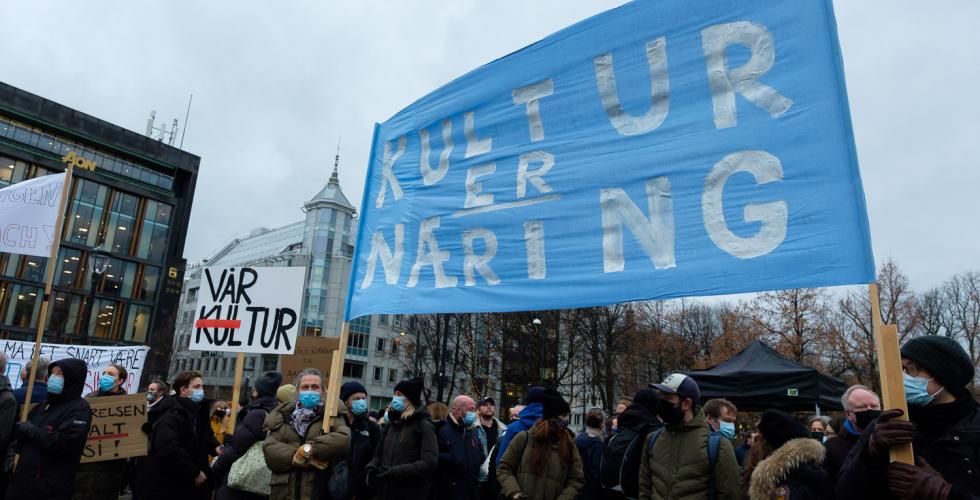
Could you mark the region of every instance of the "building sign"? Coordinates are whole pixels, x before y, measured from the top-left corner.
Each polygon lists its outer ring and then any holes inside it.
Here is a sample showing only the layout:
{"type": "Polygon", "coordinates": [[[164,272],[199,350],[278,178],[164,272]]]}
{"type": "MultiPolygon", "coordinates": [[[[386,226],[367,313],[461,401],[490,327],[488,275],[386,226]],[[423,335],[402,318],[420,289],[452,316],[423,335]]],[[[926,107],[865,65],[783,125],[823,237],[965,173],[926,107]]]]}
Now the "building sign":
{"type": "Polygon", "coordinates": [[[74,165],[74,167],[91,171],[95,171],[97,166],[94,160],[87,159],[79,155],[78,155],[73,151],[62,157],[61,161],[67,165],[74,165]]]}
{"type": "Polygon", "coordinates": [[[233,267],[229,268],[204,268],[195,316],[194,330],[190,342],[191,350],[279,354],[289,354],[294,351],[300,326],[299,321],[304,285],[305,267],[233,267]]]}

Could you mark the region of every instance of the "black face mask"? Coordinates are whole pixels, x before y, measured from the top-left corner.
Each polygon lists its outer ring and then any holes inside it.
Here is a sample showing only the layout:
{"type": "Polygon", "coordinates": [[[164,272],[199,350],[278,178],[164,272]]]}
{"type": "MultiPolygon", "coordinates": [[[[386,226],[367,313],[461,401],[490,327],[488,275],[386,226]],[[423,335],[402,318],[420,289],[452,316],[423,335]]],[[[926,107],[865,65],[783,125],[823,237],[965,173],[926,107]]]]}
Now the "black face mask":
{"type": "Polygon", "coordinates": [[[825,433],[818,431],[811,431],[810,433],[810,437],[814,439],[818,440],[822,442],[826,436],[825,433]]]}
{"type": "Polygon", "coordinates": [[[682,422],[684,417],[684,411],[680,408],[679,404],[675,404],[665,400],[660,400],[657,413],[660,418],[662,419],[665,424],[678,424],[682,422]]]}
{"type": "Polygon", "coordinates": [[[858,428],[862,431],[865,429],[874,421],[880,416],[881,410],[867,410],[863,411],[854,413],[858,428]]]}

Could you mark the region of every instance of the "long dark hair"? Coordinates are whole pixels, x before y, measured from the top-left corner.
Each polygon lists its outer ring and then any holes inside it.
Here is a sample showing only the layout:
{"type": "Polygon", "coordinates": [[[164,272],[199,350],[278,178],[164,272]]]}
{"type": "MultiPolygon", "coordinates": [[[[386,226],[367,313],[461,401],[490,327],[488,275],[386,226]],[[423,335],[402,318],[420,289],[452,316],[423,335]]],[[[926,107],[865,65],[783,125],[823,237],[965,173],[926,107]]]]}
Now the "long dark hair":
{"type": "Polygon", "coordinates": [[[741,476],[743,488],[743,493],[747,493],[750,483],[752,474],[756,466],[774,452],[772,447],[760,433],[756,435],[755,439],[745,459],[744,467],[741,476]]]}
{"type": "Polygon", "coordinates": [[[530,429],[530,464],[534,475],[541,475],[549,461],[553,445],[557,445],[557,450],[562,466],[566,468],[572,465],[574,458],[574,444],[569,434],[565,429],[552,426],[549,420],[541,419],[530,429]]]}

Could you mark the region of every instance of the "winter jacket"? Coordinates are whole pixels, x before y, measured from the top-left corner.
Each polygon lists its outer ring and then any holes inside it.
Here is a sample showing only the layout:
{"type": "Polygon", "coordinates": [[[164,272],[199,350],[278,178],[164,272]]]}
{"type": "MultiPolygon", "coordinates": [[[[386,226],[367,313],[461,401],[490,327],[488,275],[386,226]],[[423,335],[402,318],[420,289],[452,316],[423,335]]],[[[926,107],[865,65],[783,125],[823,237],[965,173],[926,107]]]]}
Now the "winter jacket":
{"type": "MultiPolygon", "coordinates": [[[[79,464],[75,477],[72,500],[118,500],[119,494],[123,487],[127,465],[127,459],[117,459],[79,464]]],[[[89,393],[84,399],[89,400],[100,397],[126,395],[126,391],[120,386],[115,392],[106,392],[98,391],[89,393]]]]}
{"type": "MultiPolygon", "coordinates": [[[[980,408],[970,395],[959,396],[956,402],[942,405],[922,407],[910,407],[909,419],[918,426],[913,444],[915,456],[923,458],[952,485],[949,500],[980,498],[980,408]],[[943,424],[944,420],[950,420],[951,424],[943,424]]],[[[857,443],[849,453],[839,475],[836,490],[838,499],[890,499],[886,476],[889,456],[873,456],[867,447],[876,425],[874,421],[865,429],[857,443]]]]}
{"type": "Polygon", "coordinates": [[[35,406],[27,418],[30,425],[18,424],[15,428],[16,447],[20,454],[20,460],[11,480],[10,492],[7,497],[13,499],[57,500],[71,498],[75,473],[84,448],[92,419],[90,405],[81,396],[87,371],[86,362],[76,359],[66,359],[49,364],[49,375],[55,366],[60,366],[64,377],[64,388],[60,394],[49,394],[45,403],[35,406]]]}
{"type": "MultiPolygon", "coordinates": [[[[31,402],[37,404],[46,401],[47,393],[47,385],[45,381],[36,380],[32,389],[31,402]]],[[[18,405],[22,405],[26,397],[27,387],[26,383],[13,390],[13,394],[16,400],[18,405]]]]}
{"type": "Polygon", "coordinates": [[[839,476],[840,470],[849,452],[858,441],[861,436],[850,433],[846,428],[838,434],[831,437],[824,443],[826,450],[826,458],[824,462],[824,468],[827,474],[827,478],[830,485],[835,487],[839,476]]]}
{"type": "Polygon", "coordinates": [[[209,483],[195,487],[195,480],[201,472],[210,477],[208,456],[217,445],[208,422],[208,401],[195,403],[189,398],[176,396],[167,398],[161,402],[160,414],[151,431],[148,456],[141,460],[134,482],[134,499],[188,500],[209,498],[211,489],[209,483]]]}
{"type": "Polygon", "coordinates": [[[822,466],[825,456],[825,448],[819,441],[807,437],[792,439],[781,446],[753,468],[747,495],[752,500],[825,500],[831,492],[822,466]]]}
{"type": "Polygon", "coordinates": [[[531,429],[536,422],[542,419],[543,413],[543,405],[540,403],[532,403],[524,408],[520,413],[517,420],[508,425],[505,434],[498,439],[497,460],[498,468],[502,459],[511,440],[518,434],[524,431],[531,429]]]}
{"type": "Polygon", "coordinates": [[[601,486],[600,481],[600,468],[604,446],[603,440],[601,436],[601,432],[595,436],[590,436],[586,430],[578,434],[575,439],[575,444],[582,460],[585,483],[580,498],[584,500],[596,499],[600,497],[601,486]]]}
{"type": "MultiPolygon", "coordinates": [[[[602,467],[614,470],[614,476],[620,478],[619,491],[614,488],[604,488],[604,497],[609,499],[638,498],[639,494],[639,475],[644,445],[648,436],[663,426],[660,420],[652,413],[641,405],[634,404],[627,407],[618,418],[619,431],[607,440],[603,452],[602,467]],[[625,439],[631,441],[636,438],[637,442],[629,451],[628,456],[614,456],[614,452],[621,450],[623,446],[630,446],[630,442],[618,442],[625,439]]],[[[606,486],[611,486],[613,482],[609,482],[606,486]]]]}
{"type": "MultiPolygon", "coordinates": [[[[576,447],[572,445],[573,460],[571,466],[566,468],[561,462],[557,449],[557,444],[553,444],[545,468],[541,474],[536,475],[530,462],[532,446],[531,430],[514,436],[503,458],[498,466],[497,477],[503,497],[509,498],[518,493],[522,493],[528,498],[534,500],[576,500],[584,487],[584,476],[582,462],[576,447]]],[[[568,439],[573,438],[569,432],[568,439]]]]}
{"type": "Polygon", "coordinates": [[[478,429],[465,427],[450,416],[436,424],[439,455],[438,460],[436,498],[440,500],[477,500],[479,496],[479,481],[480,469],[485,457],[479,440],[478,429]]]}
{"type": "Polygon", "coordinates": [[[277,403],[274,396],[267,396],[253,400],[240,412],[240,416],[237,421],[234,433],[226,438],[226,442],[222,450],[222,455],[218,456],[212,464],[212,473],[219,487],[216,496],[216,500],[228,500],[237,499],[246,500],[262,497],[239,490],[234,489],[227,486],[227,476],[233,464],[251,448],[255,443],[263,441],[266,436],[264,422],[269,413],[276,407],[277,403]]]}
{"type": "Polygon", "coordinates": [[[263,450],[267,465],[272,472],[270,500],[311,500],[319,498],[319,493],[315,487],[318,470],[314,467],[299,467],[293,464],[293,458],[299,448],[307,443],[312,446],[312,458],[331,466],[347,457],[350,444],[350,431],[344,419],[339,416],[347,410],[343,402],[339,402],[329,432],[324,433],[322,412],[313,418],[303,437],[293,428],[293,413],[296,408],[296,401],[276,407],[265,420],[264,426],[269,432],[263,446],[263,450]]]}
{"type": "MultiPolygon", "coordinates": [[[[0,375],[0,457],[6,457],[8,449],[11,444],[14,424],[18,419],[17,409],[18,405],[12,391],[8,377],[5,375],[0,375]]],[[[0,494],[1,499],[3,494],[0,494]]]]}
{"type": "Polygon", "coordinates": [[[422,500],[428,498],[439,456],[438,442],[428,411],[423,407],[415,409],[409,417],[392,420],[385,430],[384,435],[368,468],[376,470],[378,475],[385,474],[384,478],[377,478],[369,485],[378,489],[375,498],[379,500],[422,500]]]}
{"type": "MultiPolygon", "coordinates": [[[[667,424],[652,447],[645,440],[639,477],[640,500],[668,499],[675,500],[705,500],[709,498],[709,486],[710,476],[708,451],[707,447],[709,430],[703,412],[699,407],[692,421],[678,424],[667,424]]],[[[742,498],[739,472],[731,442],[721,438],[715,472],[715,499],[722,500],[742,498]]]]}
{"type": "Polygon", "coordinates": [[[370,500],[373,496],[373,490],[366,485],[366,470],[382,437],[381,428],[364,415],[360,417],[355,417],[348,411],[344,416],[346,422],[351,431],[351,443],[348,458],[349,470],[348,479],[348,495],[359,500],[370,500]]]}

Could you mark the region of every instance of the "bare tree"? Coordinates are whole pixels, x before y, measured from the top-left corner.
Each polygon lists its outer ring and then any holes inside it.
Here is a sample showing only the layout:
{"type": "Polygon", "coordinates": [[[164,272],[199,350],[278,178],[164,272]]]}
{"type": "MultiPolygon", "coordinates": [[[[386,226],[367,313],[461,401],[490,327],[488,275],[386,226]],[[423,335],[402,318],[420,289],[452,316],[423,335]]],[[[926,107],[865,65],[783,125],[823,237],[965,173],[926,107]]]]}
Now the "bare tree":
{"type": "Polygon", "coordinates": [[[949,330],[947,334],[959,340],[966,345],[967,351],[976,366],[980,363],[980,272],[964,272],[954,276],[943,285],[944,297],[947,305],[949,330]]]}
{"type": "Polygon", "coordinates": [[[765,331],[777,350],[799,363],[812,366],[819,356],[817,348],[821,341],[821,337],[826,331],[824,322],[827,312],[827,303],[826,292],[822,289],[790,289],[759,294],[749,307],[753,320],[765,331]]]}
{"type": "Polygon", "coordinates": [[[581,340],[585,378],[591,389],[592,393],[597,395],[603,407],[611,412],[622,391],[621,378],[623,356],[630,348],[631,332],[633,328],[633,307],[629,304],[616,304],[616,305],[587,308],[569,311],[569,330],[581,340]]]}

